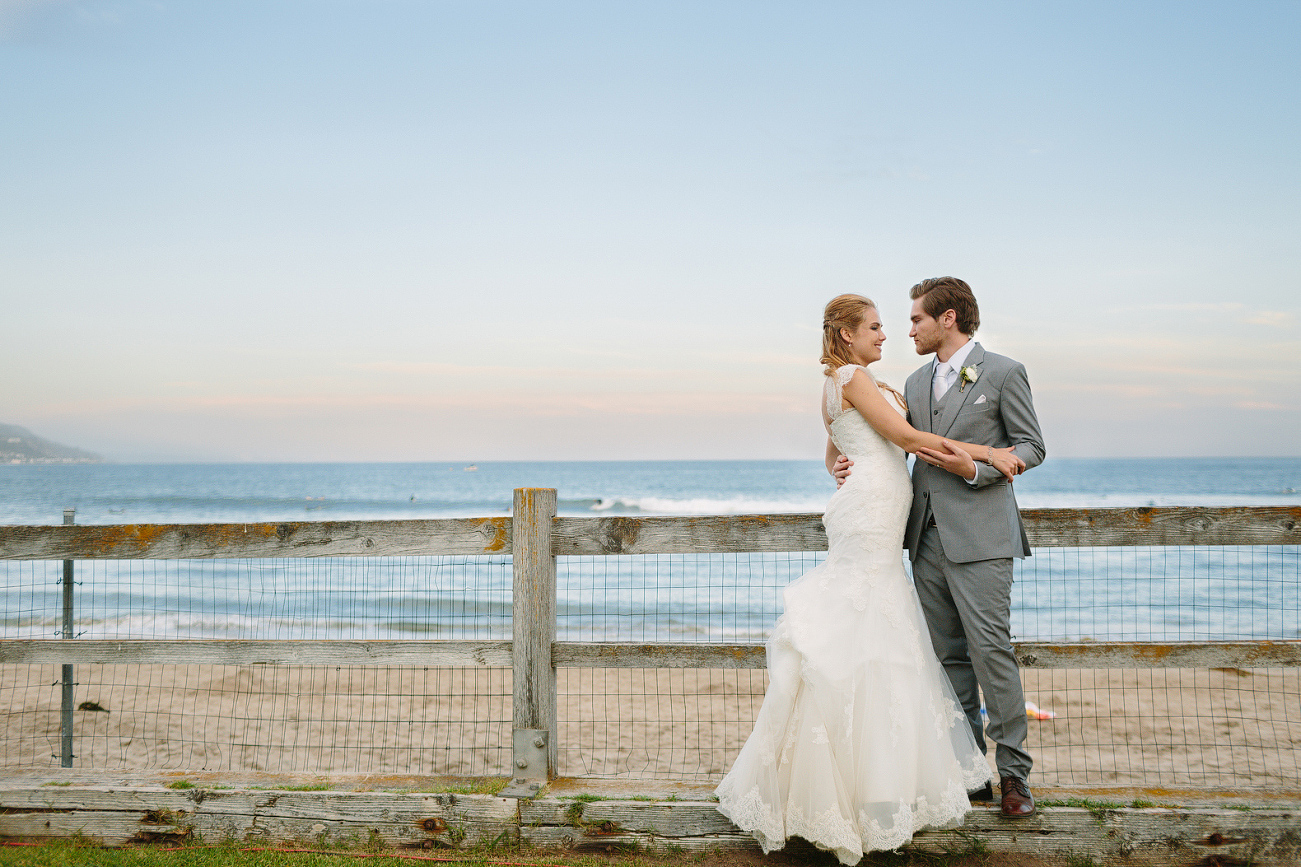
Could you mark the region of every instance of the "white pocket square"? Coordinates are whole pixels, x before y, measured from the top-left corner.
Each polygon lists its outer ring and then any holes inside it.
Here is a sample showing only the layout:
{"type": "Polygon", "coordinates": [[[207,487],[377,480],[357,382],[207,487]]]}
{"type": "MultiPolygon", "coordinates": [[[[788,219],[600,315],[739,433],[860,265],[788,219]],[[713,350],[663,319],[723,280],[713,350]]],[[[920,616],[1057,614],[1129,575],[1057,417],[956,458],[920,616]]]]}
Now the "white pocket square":
{"type": "Polygon", "coordinates": [[[987,399],[986,395],[982,394],[973,402],[973,406],[985,403],[987,399]]]}

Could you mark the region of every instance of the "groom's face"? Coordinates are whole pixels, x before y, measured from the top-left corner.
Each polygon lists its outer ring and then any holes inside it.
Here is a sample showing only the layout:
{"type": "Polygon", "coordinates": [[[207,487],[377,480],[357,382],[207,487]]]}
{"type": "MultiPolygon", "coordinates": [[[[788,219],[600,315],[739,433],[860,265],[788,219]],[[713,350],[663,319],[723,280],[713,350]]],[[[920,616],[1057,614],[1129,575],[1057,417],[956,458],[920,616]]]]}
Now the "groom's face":
{"type": "Polygon", "coordinates": [[[922,306],[922,299],[915,299],[912,305],[910,317],[912,325],[908,335],[914,340],[916,352],[920,355],[926,355],[936,352],[941,346],[944,336],[944,330],[940,322],[926,313],[922,306]]]}

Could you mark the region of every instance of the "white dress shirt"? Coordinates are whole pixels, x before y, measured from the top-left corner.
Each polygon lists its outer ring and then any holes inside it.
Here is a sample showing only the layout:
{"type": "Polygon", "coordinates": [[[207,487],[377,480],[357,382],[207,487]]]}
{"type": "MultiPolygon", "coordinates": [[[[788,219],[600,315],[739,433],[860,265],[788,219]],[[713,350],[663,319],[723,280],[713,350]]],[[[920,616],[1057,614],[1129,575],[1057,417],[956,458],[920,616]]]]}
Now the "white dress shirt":
{"type": "MultiPolygon", "coordinates": [[[[947,363],[950,368],[947,377],[947,387],[951,388],[957,381],[958,373],[961,369],[975,344],[974,340],[969,340],[957,349],[949,359],[947,363]]],[[[979,477],[979,473],[971,479],[963,479],[974,487],[979,477]]],[[[933,379],[941,363],[937,357],[934,362],[933,379]]]]}
{"type": "MultiPolygon", "coordinates": [[[[957,375],[974,346],[974,341],[969,340],[957,349],[949,359],[947,363],[950,368],[946,378],[947,382],[945,392],[957,382],[957,375]]],[[[933,379],[941,364],[937,356],[934,362],[933,379]]]]}

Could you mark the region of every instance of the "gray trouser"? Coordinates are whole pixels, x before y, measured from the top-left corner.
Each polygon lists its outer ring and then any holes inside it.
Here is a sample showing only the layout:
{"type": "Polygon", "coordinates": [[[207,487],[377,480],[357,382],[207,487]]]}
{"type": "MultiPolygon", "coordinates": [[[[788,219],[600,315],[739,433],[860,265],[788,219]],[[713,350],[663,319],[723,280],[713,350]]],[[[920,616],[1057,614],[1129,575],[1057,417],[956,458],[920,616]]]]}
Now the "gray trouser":
{"type": "Polygon", "coordinates": [[[1011,558],[955,563],[946,558],[937,529],[929,527],[921,533],[918,555],[913,562],[914,583],[926,618],[934,650],[944,668],[968,718],[978,746],[984,751],[986,747],[980,711],[980,692],[984,694],[989,720],[988,735],[996,744],[996,763],[1000,776],[1012,775],[1027,779],[1033,763],[1024,746],[1028,730],[1019,668],[1010,641],[1010,594],[1013,568],[1011,558]]]}

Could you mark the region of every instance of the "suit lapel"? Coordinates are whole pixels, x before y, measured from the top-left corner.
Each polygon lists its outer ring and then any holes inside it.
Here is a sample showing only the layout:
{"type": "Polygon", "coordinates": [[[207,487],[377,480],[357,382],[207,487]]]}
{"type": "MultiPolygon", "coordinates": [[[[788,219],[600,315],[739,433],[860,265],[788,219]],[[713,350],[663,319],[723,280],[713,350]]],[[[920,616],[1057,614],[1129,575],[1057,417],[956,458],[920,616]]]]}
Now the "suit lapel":
{"type": "Polygon", "coordinates": [[[933,361],[914,375],[914,392],[910,399],[910,406],[918,407],[918,411],[913,414],[914,425],[920,430],[934,432],[934,403],[932,382],[933,378],[934,363],[933,361]]]}
{"type": "MultiPolygon", "coordinates": [[[[933,431],[939,435],[947,437],[962,407],[974,396],[976,389],[974,383],[969,383],[964,386],[959,372],[958,379],[950,389],[942,413],[933,431]],[[951,392],[961,387],[961,391],[955,394],[951,392]]],[[[983,360],[985,354],[982,347],[978,343],[973,346],[965,361],[963,367],[979,365],[983,360]]]]}

